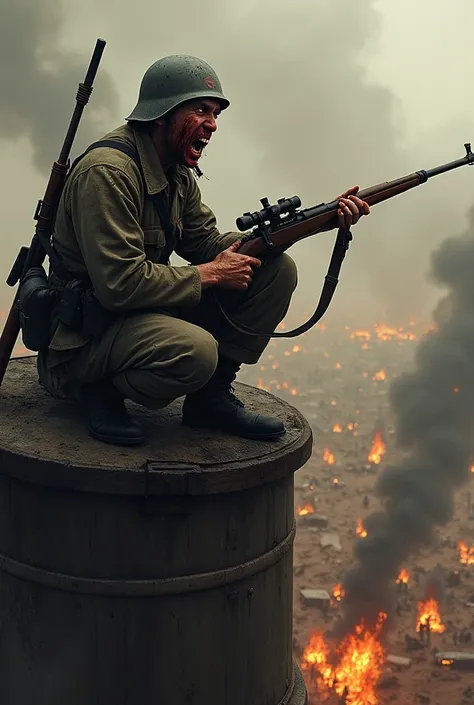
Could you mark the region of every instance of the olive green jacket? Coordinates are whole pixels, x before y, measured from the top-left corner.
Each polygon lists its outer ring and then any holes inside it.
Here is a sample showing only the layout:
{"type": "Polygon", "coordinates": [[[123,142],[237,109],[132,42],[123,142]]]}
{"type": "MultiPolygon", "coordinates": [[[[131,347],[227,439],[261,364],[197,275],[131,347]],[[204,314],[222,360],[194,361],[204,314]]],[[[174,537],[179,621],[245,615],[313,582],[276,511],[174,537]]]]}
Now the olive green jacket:
{"type": "MultiPolygon", "coordinates": [[[[199,188],[191,170],[182,166],[174,167],[165,175],[149,133],[125,124],[103,138],[119,140],[136,147],[143,172],[143,178],[134,160],[119,150],[108,147],[99,147],[87,153],[69,174],[58,208],[53,239],[55,247],[70,272],[90,279],[96,296],[104,308],[118,314],[134,311],[197,306],[201,296],[200,274],[194,265],[212,261],[217,254],[243,235],[236,233],[222,234],[218,231],[214,214],[202,201],[199,188]],[[163,192],[170,205],[170,219],[175,228],[173,250],[192,266],[172,266],[161,262],[165,243],[165,234],[157,211],[151,198],[145,196],[163,192]]],[[[88,339],[60,323],[54,333],[50,348],[57,351],[68,350],[84,345],[88,339]]]]}

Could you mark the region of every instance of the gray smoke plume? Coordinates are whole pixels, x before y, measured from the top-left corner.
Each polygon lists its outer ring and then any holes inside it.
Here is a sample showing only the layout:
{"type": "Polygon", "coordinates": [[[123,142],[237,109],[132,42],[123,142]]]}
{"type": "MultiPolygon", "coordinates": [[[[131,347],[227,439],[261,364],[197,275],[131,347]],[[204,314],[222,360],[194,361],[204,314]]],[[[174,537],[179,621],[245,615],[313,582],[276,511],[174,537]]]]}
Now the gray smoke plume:
{"type": "Polygon", "coordinates": [[[414,370],[395,380],[390,389],[390,401],[396,417],[396,439],[406,457],[396,465],[389,466],[380,474],[376,491],[384,503],[384,510],[373,514],[364,521],[369,536],[355,544],[356,565],[345,577],[344,584],[346,591],[344,629],[350,628],[363,616],[373,621],[379,611],[393,613],[393,587],[398,573],[412,554],[432,541],[434,528],[452,520],[455,490],[468,481],[473,448],[474,402],[474,207],[470,210],[469,229],[462,236],[446,239],[432,255],[432,274],[437,283],[447,287],[448,292],[435,312],[434,318],[437,329],[419,344],[416,353],[414,370]]]}
{"type": "MultiPolygon", "coordinates": [[[[34,164],[41,172],[48,172],[59,153],[74,106],[77,84],[84,79],[89,59],[63,49],[60,43],[63,20],[62,3],[57,0],[0,0],[1,21],[0,28],[0,139],[13,140],[26,136],[34,148],[34,164]]],[[[91,100],[85,111],[78,134],[77,150],[97,138],[97,124],[103,111],[112,112],[119,101],[110,77],[100,69],[91,100]]]]}

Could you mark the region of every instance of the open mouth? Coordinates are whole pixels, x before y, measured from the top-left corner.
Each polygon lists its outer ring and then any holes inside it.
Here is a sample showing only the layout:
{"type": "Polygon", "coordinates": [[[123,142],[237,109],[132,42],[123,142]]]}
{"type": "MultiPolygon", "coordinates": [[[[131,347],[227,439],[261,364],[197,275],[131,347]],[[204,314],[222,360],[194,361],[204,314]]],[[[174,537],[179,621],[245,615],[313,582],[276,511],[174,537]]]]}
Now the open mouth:
{"type": "Polygon", "coordinates": [[[199,138],[193,141],[191,146],[193,151],[196,155],[200,156],[202,152],[209,142],[209,139],[205,138],[199,138]]]}

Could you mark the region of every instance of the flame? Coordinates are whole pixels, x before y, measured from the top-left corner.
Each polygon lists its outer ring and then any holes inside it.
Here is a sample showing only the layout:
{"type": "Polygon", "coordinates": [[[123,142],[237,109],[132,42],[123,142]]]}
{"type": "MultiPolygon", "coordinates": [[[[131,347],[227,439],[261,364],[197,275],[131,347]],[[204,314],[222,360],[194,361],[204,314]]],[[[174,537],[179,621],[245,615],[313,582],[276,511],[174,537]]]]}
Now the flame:
{"type": "Polygon", "coordinates": [[[474,464],[472,465],[471,465],[470,469],[471,473],[474,473],[474,464]]]}
{"type": "Polygon", "coordinates": [[[376,692],[376,685],[381,674],[385,656],[385,651],[379,639],[381,629],[387,617],[386,613],[380,613],[375,628],[367,628],[363,621],[357,626],[353,634],[348,634],[336,649],[335,658],[330,658],[329,648],[322,634],[318,633],[313,634],[303,654],[302,669],[307,675],[307,680],[316,682],[322,696],[327,697],[331,691],[345,698],[346,705],[377,705],[379,701],[376,692]]]}
{"type": "Polygon", "coordinates": [[[470,547],[465,541],[458,541],[459,559],[462,565],[474,565],[474,543],[470,547]]]}
{"type": "Polygon", "coordinates": [[[350,336],[349,336],[351,340],[358,340],[360,339],[368,341],[372,337],[370,332],[366,330],[355,330],[351,332],[350,336]]]}
{"type": "Polygon", "coordinates": [[[340,362],[336,362],[335,365],[335,369],[341,369],[342,367],[342,366],[340,362]]]}
{"type": "Polygon", "coordinates": [[[341,433],[342,431],[342,426],[341,428],[340,424],[335,424],[332,429],[334,433],[341,433]]]}
{"type": "Polygon", "coordinates": [[[335,601],[337,602],[341,601],[344,597],[345,596],[345,592],[341,584],[337,584],[334,588],[332,594],[335,601]]]}
{"type": "Polygon", "coordinates": [[[307,504],[300,508],[297,508],[297,515],[302,516],[314,513],[314,508],[311,504],[307,504]]]}
{"type": "Polygon", "coordinates": [[[384,341],[396,339],[401,340],[407,340],[411,341],[416,340],[416,335],[411,331],[406,331],[402,328],[391,328],[383,323],[381,323],[374,326],[375,331],[378,339],[384,341]]]}
{"type": "Polygon", "coordinates": [[[334,478],[333,481],[333,485],[335,486],[339,485],[339,480],[338,478],[334,478]]]}
{"type": "Polygon", "coordinates": [[[402,583],[407,584],[409,581],[409,575],[408,571],[404,568],[400,571],[400,573],[396,581],[397,585],[402,583]]]}
{"type": "Polygon", "coordinates": [[[383,370],[378,371],[372,378],[372,380],[377,381],[381,381],[385,380],[387,376],[385,370],[381,369],[383,370]]]}
{"type": "Polygon", "coordinates": [[[374,437],[370,451],[368,457],[368,461],[373,464],[377,465],[381,463],[382,458],[386,451],[386,446],[382,439],[381,433],[377,432],[374,437]]]}
{"type": "Polygon", "coordinates": [[[323,460],[330,465],[334,464],[335,460],[335,458],[334,454],[330,452],[328,448],[324,448],[323,456],[323,460]]]}
{"type": "Polygon", "coordinates": [[[355,531],[357,536],[361,538],[366,538],[368,534],[365,528],[364,527],[362,520],[358,518],[356,527],[355,531]]]}
{"type": "Polygon", "coordinates": [[[418,613],[418,617],[416,631],[420,632],[420,625],[429,626],[431,632],[442,633],[445,631],[445,627],[442,623],[439,611],[438,602],[432,597],[425,601],[420,601],[417,606],[418,613]]]}
{"type": "Polygon", "coordinates": [[[442,659],[440,663],[442,664],[440,665],[452,665],[454,661],[452,660],[454,659],[442,659]]]}
{"type": "Polygon", "coordinates": [[[297,344],[293,346],[292,351],[293,353],[297,353],[301,351],[303,349],[297,344]]]}

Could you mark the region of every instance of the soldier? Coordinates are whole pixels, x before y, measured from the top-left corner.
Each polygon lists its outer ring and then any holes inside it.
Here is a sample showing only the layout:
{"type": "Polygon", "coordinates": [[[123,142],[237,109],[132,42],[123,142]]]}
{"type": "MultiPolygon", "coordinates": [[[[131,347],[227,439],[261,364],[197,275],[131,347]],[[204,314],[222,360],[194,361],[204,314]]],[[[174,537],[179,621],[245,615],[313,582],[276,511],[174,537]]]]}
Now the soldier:
{"type": "MultiPolygon", "coordinates": [[[[236,252],[242,233],[219,233],[213,212],[203,203],[195,177],[202,152],[216,130],[218,115],[229,106],[216,73],[206,62],[194,57],[176,54],[157,61],[144,73],[137,104],[125,123],[92,147],[71,168],[58,208],[53,239],[56,257],[50,259],[50,286],[62,290],[62,306],[81,285],[87,296],[81,298],[81,326],[59,308],[52,324],[52,340],[48,350],[38,355],[39,380],[54,397],[74,399],[84,407],[91,436],[103,442],[136,446],[144,441],[143,429],[128,413],[123,400],[127,398],[148,408],[161,408],[184,395],[183,422],[217,429],[247,438],[271,440],[286,433],[281,420],[249,411],[233,393],[232,384],[242,363],[255,364],[269,341],[268,334],[284,317],[297,282],[296,266],[286,253],[263,262],[236,252]],[[216,307],[215,291],[231,317],[240,325],[262,332],[261,336],[246,335],[232,327],[216,307]],[[190,264],[172,267],[168,259],[173,250],[190,264]]],[[[340,196],[339,224],[349,227],[370,210],[367,204],[356,197],[357,186],[340,196]]]]}

